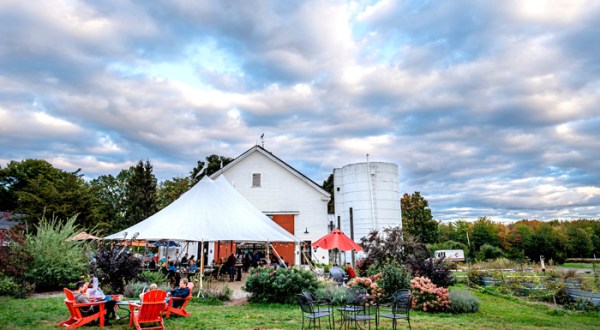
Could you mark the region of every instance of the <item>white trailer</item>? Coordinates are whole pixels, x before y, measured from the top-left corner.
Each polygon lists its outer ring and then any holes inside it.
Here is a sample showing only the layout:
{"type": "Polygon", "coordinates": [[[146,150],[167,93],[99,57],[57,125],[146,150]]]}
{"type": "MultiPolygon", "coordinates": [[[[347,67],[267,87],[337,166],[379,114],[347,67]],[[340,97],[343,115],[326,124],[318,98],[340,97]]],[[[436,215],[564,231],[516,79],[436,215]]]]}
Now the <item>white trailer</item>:
{"type": "Polygon", "coordinates": [[[463,250],[438,250],[434,252],[434,257],[439,259],[444,258],[444,261],[460,262],[464,262],[465,261],[464,252],[463,250]]]}

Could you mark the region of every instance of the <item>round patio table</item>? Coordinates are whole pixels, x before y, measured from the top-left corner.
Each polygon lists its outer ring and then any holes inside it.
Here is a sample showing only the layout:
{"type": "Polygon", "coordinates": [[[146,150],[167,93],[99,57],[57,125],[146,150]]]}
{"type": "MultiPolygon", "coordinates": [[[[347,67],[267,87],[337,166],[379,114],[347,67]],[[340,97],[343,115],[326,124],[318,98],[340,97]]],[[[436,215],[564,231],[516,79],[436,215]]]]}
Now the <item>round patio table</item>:
{"type": "Polygon", "coordinates": [[[129,319],[131,314],[130,312],[129,305],[130,303],[139,304],[141,303],[140,300],[119,300],[116,302],[117,310],[124,310],[127,312],[127,316],[126,317],[118,316],[122,319],[129,319]]]}

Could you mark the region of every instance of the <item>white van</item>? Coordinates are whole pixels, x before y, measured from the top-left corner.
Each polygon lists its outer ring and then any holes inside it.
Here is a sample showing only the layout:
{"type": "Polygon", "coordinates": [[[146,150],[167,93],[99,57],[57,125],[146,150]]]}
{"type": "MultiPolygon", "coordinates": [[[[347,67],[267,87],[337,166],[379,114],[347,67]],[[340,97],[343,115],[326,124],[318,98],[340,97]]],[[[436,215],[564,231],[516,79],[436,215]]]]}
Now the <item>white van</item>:
{"type": "Polygon", "coordinates": [[[444,258],[444,261],[460,262],[464,262],[465,261],[464,252],[463,250],[438,250],[434,252],[434,257],[439,259],[444,258]]]}

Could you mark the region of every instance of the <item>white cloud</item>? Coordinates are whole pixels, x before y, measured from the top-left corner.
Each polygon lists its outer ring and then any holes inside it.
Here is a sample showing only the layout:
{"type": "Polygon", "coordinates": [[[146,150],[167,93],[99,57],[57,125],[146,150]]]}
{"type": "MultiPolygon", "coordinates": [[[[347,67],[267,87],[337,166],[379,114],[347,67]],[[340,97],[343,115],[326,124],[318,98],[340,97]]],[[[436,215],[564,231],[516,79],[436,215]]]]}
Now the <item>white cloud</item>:
{"type": "Polygon", "coordinates": [[[180,0],[154,3],[113,1],[98,3],[72,1],[44,4],[10,1],[0,4],[0,61],[0,137],[2,161],[41,157],[69,170],[81,169],[88,177],[117,172],[142,159],[150,159],[161,179],[188,174],[197,160],[213,153],[234,157],[252,146],[264,132],[268,149],[319,183],[335,168],[364,160],[367,152],[373,160],[399,163],[402,192],[421,191],[430,201],[435,216],[444,219],[490,216],[504,219],[526,217],[593,217],[598,215],[600,198],[598,191],[600,104],[598,69],[600,53],[594,43],[600,6],[592,1],[434,2],[356,2],[338,1],[211,3],[180,0]]]}

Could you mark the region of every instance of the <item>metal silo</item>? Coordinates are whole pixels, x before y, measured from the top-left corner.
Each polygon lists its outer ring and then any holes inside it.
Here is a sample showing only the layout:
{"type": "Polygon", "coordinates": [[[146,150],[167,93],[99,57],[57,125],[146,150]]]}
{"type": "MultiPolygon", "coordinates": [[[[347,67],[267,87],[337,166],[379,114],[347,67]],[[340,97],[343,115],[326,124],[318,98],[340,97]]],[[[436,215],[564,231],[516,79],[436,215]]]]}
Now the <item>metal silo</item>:
{"type": "Polygon", "coordinates": [[[378,162],[368,162],[351,164],[334,169],[334,187],[336,226],[357,242],[372,230],[390,227],[401,226],[401,216],[398,166],[392,163],[378,162]]]}

